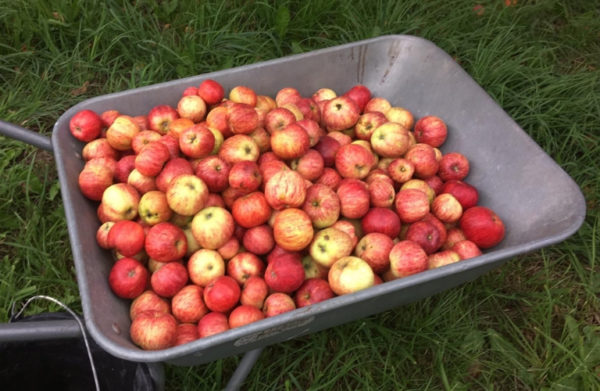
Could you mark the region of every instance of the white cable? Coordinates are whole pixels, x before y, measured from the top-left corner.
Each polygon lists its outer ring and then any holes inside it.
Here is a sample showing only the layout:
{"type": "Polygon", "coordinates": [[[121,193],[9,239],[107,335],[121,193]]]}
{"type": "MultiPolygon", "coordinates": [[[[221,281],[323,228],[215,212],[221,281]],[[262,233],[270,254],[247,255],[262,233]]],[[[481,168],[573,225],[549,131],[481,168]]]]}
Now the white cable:
{"type": "Polygon", "coordinates": [[[21,316],[21,315],[29,304],[31,302],[36,299],[44,299],[52,302],[58,305],[67,311],[76,321],[81,331],[86,349],[90,363],[91,368],[95,385],[96,391],[100,391],[100,387],[92,354],[88,341],[87,335],[83,324],[75,312],[73,311],[66,305],[60,301],[52,297],[44,295],[37,295],[31,297],[27,300],[19,311],[13,318],[17,318],[21,316]]]}

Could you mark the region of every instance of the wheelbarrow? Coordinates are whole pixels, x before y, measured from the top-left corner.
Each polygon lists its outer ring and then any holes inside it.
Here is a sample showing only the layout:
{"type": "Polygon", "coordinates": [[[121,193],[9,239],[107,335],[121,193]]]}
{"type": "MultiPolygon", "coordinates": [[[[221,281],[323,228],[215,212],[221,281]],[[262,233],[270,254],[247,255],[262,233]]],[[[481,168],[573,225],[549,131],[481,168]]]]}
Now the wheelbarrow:
{"type": "Polygon", "coordinates": [[[248,352],[245,369],[250,369],[261,348],[398,307],[466,283],[501,265],[513,257],[563,241],[578,230],[584,220],[586,209],[583,195],[575,182],[461,67],[453,58],[430,41],[415,36],[390,35],[319,50],[105,95],[83,101],[67,110],[54,124],[51,140],[11,124],[1,123],[0,130],[7,135],[54,152],[86,328],[94,341],[107,352],[116,357],[136,362],[161,363],[190,366],[248,352]],[[351,294],[341,296],[176,347],[158,351],[144,351],[133,344],[128,335],[130,322],[127,302],[116,297],[109,288],[107,278],[112,262],[111,256],[94,242],[97,225],[96,205],[81,194],[77,179],[84,163],[81,158],[82,143],[73,138],[68,129],[70,118],[79,110],[90,109],[99,113],[113,108],[132,116],[144,114],[158,104],[176,104],[184,89],[209,78],[218,81],[228,90],[237,85],[245,85],[263,94],[273,96],[283,87],[295,87],[303,95],[310,95],[319,88],[326,87],[342,93],[357,83],[367,85],[373,93],[411,111],[416,118],[436,114],[448,124],[449,136],[441,150],[463,152],[472,164],[468,180],[480,191],[480,203],[494,209],[506,224],[506,236],[500,244],[481,256],[385,283],[351,294]]]}

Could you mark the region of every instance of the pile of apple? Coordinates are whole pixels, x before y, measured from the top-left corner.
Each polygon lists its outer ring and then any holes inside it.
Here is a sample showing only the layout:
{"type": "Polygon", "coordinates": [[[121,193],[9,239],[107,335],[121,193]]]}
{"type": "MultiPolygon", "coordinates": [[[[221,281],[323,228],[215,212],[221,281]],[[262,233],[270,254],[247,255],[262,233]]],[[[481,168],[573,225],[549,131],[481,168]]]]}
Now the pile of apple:
{"type": "Polygon", "coordinates": [[[461,152],[442,153],[440,149],[449,131],[443,120],[430,114],[415,121],[411,112],[380,97],[373,97],[366,86],[356,85],[342,95],[323,87],[308,98],[292,87],[281,88],[274,98],[259,94],[245,86],[236,86],[227,93],[217,81],[208,80],[184,90],[175,108],[167,104],[156,106],[144,115],[130,116],[113,109],[99,114],[86,109],[74,114],[69,124],[73,136],[85,143],[81,154],[86,163],[78,178],[81,191],[88,199],[98,202],[97,215],[101,223],[96,238],[99,246],[112,252],[115,260],[107,282],[118,297],[130,300],[131,340],[143,349],[162,349],[188,342],[384,282],[475,257],[504,239],[505,226],[493,210],[478,205],[478,190],[466,181],[470,162],[461,152]]]}

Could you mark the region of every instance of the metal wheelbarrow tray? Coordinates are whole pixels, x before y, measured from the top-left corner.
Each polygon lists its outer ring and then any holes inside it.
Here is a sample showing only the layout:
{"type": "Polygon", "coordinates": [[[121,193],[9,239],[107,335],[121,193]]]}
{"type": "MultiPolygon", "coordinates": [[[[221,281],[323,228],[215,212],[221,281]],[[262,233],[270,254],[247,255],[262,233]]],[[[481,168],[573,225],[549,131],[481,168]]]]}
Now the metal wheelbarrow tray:
{"type": "Polygon", "coordinates": [[[413,36],[386,36],[273,60],[97,97],[82,102],[66,111],[54,125],[52,139],[86,326],[93,339],[108,352],[123,359],[142,362],[164,362],[180,365],[196,365],[280,342],[391,309],[443,291],[472,280],[516,256],[562,241],[578,230],[585,216],[585,201],[578,186],[496,103],[449,55],[429,41],[413,36]],[[130,323],[127,301],[117,298],[110,290],[107,279],[113,261],[109,253],[96,245],[95,234],[99,224],[96,214],[96,205],[81,194],[78,185],[78,176],[84,164],[81,158],[82,144],[69,133],[69,120],[79,110],[90,109],[99,113],[113,108],[130,115],[146,114],[154,105],[162,104],[175,105],[186,87],[196,85],[206,78],[217,80],[228,90],[237,85],[248,85],[260,94],[274,96],[279,89],[290,86],[309,96],[319,88],[327,87],[341,93],[358,83],[368,86],[374,95],[386,98],[394,105],[408,108],[417,119],[428,114],[440,116],[448,124],[449,134],[442,152],[459,151],[471,161],[471,171],[466,180],[477,187],[480,193],[479,204],[492,207],[506,224],[506,236],[502,243],[479,257],[378,285],[356,293],[339,297],[183,345],[160,351],[143,351],[131,342],[128,334],[130,323]]]}

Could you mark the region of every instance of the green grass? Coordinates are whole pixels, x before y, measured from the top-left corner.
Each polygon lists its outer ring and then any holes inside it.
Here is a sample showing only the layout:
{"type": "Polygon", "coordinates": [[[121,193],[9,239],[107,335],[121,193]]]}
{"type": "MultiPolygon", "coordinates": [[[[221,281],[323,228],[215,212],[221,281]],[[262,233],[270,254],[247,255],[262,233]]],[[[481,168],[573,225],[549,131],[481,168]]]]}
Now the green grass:
{"type": "MultiPolygon", "coordinates": [[[[519,1],[516,6],[506,7],[503,1],[479,1],[486,8],[480,17],[472,9],[476,1],[284,1],[94,1],[16,1],[0,3],[0,118],[49,135],[54,121],[70,106],[89,97],[387,34],[414,34],[431,40],[454,57],[497,102],[574,178],[586,197],[588,214],[579,232],[562,243],[511,260],[502,267],[454,290],[358,321],[266,348],[247,380],[244,389],[328,390],[332,389],[505,390],[600,390],[600,275],[597,262],[600,239],[600,70],[600,3],[587,0],[519,1]]],[[[77,310],[81,310],[62,204],[52,155],[0,137],[0,305],[6,315],[12,301],[20,301],[36,293],[55,296],[77,310]]],[[[167,367],[166,389],[220,389],[225,385],[240,359],[232,357],[196,367],[167,367]]],[[[59,309],[43,303],[33,303],[30,313],[59,309]]]]}

